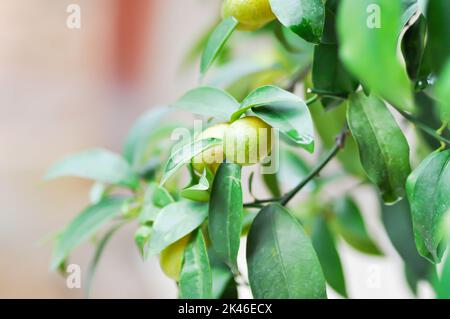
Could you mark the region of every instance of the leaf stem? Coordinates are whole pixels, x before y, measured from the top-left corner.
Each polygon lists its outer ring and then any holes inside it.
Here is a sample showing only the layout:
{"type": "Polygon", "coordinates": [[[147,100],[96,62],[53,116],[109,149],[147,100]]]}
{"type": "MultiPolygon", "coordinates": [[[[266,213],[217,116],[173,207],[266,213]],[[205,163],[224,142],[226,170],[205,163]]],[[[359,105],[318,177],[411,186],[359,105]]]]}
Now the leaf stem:
{"type": "Polygon", "coordinates": [[[420,129],[427,134],[436,139],[448,145],[450,145],[450,140],[442,136],[436,131],[423,123],[418,119],[412,115],[400,109],[395,106],[393,106],[396,111],[406,119],[414,124],[420,129]]]}
{"type": "Polygon", "coordinates": [[[335,144],[324,159],[311,171],[305,179],[300,182],[297,186],[287,193],[281,198],[280,203],[284,206],[301,190],[317,175],[321,172],[324,167],[333,159],[344,146],[346,137],[348,132],[347,126],[345,126],[341,133],[337,136],[335,144]]]}
{"type": "Polygon", "coordinates": [[[284,206],[301,190],[315,177],[319,174],[322,170],[337,154],[340,150],[344,147],[347,134],[348,134],[348,128],[346,124],[344,127],[336,138],[335,144],[324,159],[309,173],[307,177],[303,180],[295,187],[280,198],[273,198],[261,200],[256,200],[252,202],[244,204],[244,207],[249,208],[262,208],[263,204],[275,202],[280,202],[280,204],[284,206]]]}

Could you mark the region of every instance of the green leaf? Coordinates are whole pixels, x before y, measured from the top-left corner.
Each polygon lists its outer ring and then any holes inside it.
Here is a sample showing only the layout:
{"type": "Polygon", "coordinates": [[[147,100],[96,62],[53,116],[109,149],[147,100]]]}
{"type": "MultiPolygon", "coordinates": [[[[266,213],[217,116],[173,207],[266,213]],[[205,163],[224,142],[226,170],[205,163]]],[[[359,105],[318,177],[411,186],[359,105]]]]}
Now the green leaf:
{"type": "Polygon", "coordinates": [[[179,285],[180,289],[180,298],[187,299],[208,299],[212,298],[212,275],[205,243],[201,229],[197,231],[192,237],[184,252],[184,260],[181,272],[179,285]]]}
{"type": "Polygon", "coordinates": [[[361,163],[367,175],[372,182],[378,186],[385,202],[392,203],[400,199],[404,196],[404,187],[407,176],[410,172],[409,153],[409,147],[407,141],[398,125],[384,103],[375,97],[366,97],[363,93],[359,93],[352,96],[350,100],[347,112],[347,118],[349,126],[358,146],[361,163]]]}
{"type": "Polygon", "coordinates": [[[68,156],[57,163],[49,169],[45,176],[45,180],[71,176],[92,179],[100,182],[136,188],[139,181],[129,164],[120,156],[110,151],[99,149],[93,149],[77,154],[68,156]]]}
{"type": "Polygon", "coordinates": [[[337,44],[338,42],[337,38],[336,23],[336,16],[340,0],[327,0],[325,4],[325,16],[324,29],[321,41],[322,44],[337,44]]]}
{"type": "Polygon", "coordinates": [[[294,32],[305,40],[314,43],[319,43],[322,36],[324,26],[325,14],[325,9],[322,0],[270,0],[271,9],[277,18],[285,27],[289,28],[294,32]]]}
{"type": "Polygon", "coordinates": [[[276,203],[262,209],[254,221],[249,233],[247,243],[247,260],[249,280],[254,298],[293,298],[326,298],[325,279],[318,259],[310,240],[297,220],[284,208],[276,203]]]}
{"type": "Polygon", "coordinates": [[[109,241],[117,230],[125,224],[123,223],[118,223],[111,228],[102,238],[98,243],[96,249],[93,259],[91,261],[87,274],[85,286],[85,292],[86,298],[90,297],[91,290],[93,281],[96,271],[98,265],[101,257],[105,248],[109,241]]]}
{"type": "MultiPolygon", "coordinates": [[[[347,72],[338,55],[338,46],[335,44],[321,44],[315,47],[313,70],[312,77],[315,89],[322,92],[322,91],[332,95],[346,96],[350,93],[354,92],[358,86],[358,82],[347,72]]],[[[330,107],[338,105],[342,103],[343,99],[338,99],[322,98],[322,104],[326,107],[330,107]]]]}
{"type": "MultiPolygon", "coordinates": [[[[347,103],[341,107],[332,109],[325,111],[317,102],[311,106],[310,109],[314,122],[314,126],[325,148],[330,149],[335,145],[335,139],[342,129],[342,128],[346,122],[346,117],[347,103]]],[[[364,171],[358,158],[355,154],[357,151],[357,146],[353,137],[352,136],[348,136],[345,143],[345,147],[337,154],[337,158],[346,171],[358,177],[365,177],[364,171]]]]}
{"type": "Polygon", "coordinates": [[[336,200],[333,204],[333,210],[336,216],[334,223],[337,231],[350,246],[364,253],[374,255],[382,255],[382,253],[378,247],[371,238],[367,231],[363,218],[357,205],[350,197],[343,197],[336,200]]]}
{"type": "Polygon", "coordinates": [[[215,29],[211,34],[209,38],[202,56],[201,61],[201,73],[205,74],[214,61],[237,26],[239,22],[233,17],[229,17],[223,20],[215,29]]]}
{"type": "Polygon", "coordinates": [[[242,227],[243,209],[243,205],[241,181],[241,166],[236,164],[228,163],[222,163],[219,167],[213,182],[209,210],[209,222],[208,220],[209,236],[214,250],[220,259],[224,261],[233,271],[237,271],[237,256],[239,248],[242,227]]]}
{"type": "Polygon", "coordinates": [[[173,151],[165,166],[161,180],[160,185],[164,185],[170,177],[174,174],[184,165],[190,162],[192,158],[206,150],[210,148],[221,144],[223,140],[214,138],[206,138],[199,140],[193,141],[173,151]]]}
{"type": "Polygon", "coordinates": [[[256,116],[260,118],[274,128],[278,130],[294,142],[312,154],[314,150],[314,133],[311,115],[308,108],[304,102],[299,99],[294,102],[274,102],[268,105],[253,107],[252,110],[256,116]]]}
{"type": "Polygon", "coordinates": [[[438,106],[440,117],[443,122],[450,122],[450,64],[450,58],[449,61],[445,67],[443,71],[436,84],[435,91],[436,97],[438,101],[438,106]]]}
{"type": "Polygon", "coordinates": [[[270,193],[273,197],[277,198],[281,196],[281,192],[278,181],[277,174],[262,174],[262,176],[264,184],[270,192],[270,193]]]}
{"type": "Polygon", "coordinates": [[[202,174],[197,183],[192,184],[192,183],[188,186],[181,190],[180,195],[185,198],[195,201],[204,202],[208,202],[210,197],[209,189],[210,187],[210,180],[212,180],[211,172],[207,169],[205,169],[202,174]]]}
{"type": "Polygon", "coordinates": [[[145,224],[149,222],[153,222],[163,207],[164,207],[174,202],[173,198],[167,190],[163,187],[154,182],[148,184],[146,191],[145,189],[143,206],[141,212],[139,216],[139,220],[140,224],[145,224]]]}
{"type": "Polygon", "coordinates": [[[450,42],[450,2],[447,0],[430,0],[428,6],[427,12],[428,30],[428,40],[429,52],[431,56],[431,64],[435,73],[440,74],[443,70],[450,56],[450,46],[448,45],[450,42]]]}
{"type": "Polygon", "coordinates": [[[397,44],[401,29],[401,18],[402,10],[400,1],[384,0],[343,0],[338,14],[338,32],[340,44],[340,57],[350,72],[360,80],[364,86],[369,87],[375,94],[379,95],[394,105],[406,110],[413,110],[412,88],[403,66],[397,56],[397,44]]]}
{"type": "Polygon", "coordinates": [[[157,107],[151,109],[145,113],[138,119],[129,132],[126,138],[123,149],[122,154],[125,159],[132,165],[137,163],[140,159],[148,143],[150,138],[160,124],[163,119],[171,110],[167,107],[157,107]]]}
{"type": "Polygon", "coordinates": [[[239,109],[239,103],[228,93],[220,89],[214,87],[202,86],[189,91],[176,102],[172,106],[189,111],[195,114],[211,117],[215,117],[222,120],[228,120],[234,112],[239,109]]]}
{"type": "Polygon", "coordinates": [[[437,298],[442,299],[450,299],[450,255],[448,255],[444,264],[440,278],[439,282],[437,286],[437,298]]]}
{"type": "Polygon", "coordinates": [[[200,203],[189,201],[180,201],[168,205],[163,208],[156,218],[153,228],[153,233],[149,244],[148,255],[151,256],[158,253],[169,245],[188,234],[201,225],[206,218],[208,213],[208,205],[204,203],[200,203]]]}
{"type": "Polygon", "coordinates": [[[51,269],[56,270],[59,266],[77,246],[95,234],[102,226],[120,213],[123,204],[125,203],[126,199],[122,198],[107,198],[97,204],[90,206],[81,213],[74,219],[70,223],[60,235],[56,241],[51,261],[51,269]]]}
{"type": "Polygon", "coordinates": [[[414,238],[411,215],[409,205],[407,199],[402,199],[402,200],[393,205],[386,205],[380,200],[383,223],[389,238],[394,247],[405,263],[405,266],[410,273],[410,277],[414,277],[418,280],[423,279],[429,280],[432,269],[432,265],[425,259],[421,257],[418,253],[414,243],[414,238]]]}
{"type": "Polygon", "coordinates": [[[152,227],[147,225],[141,225],[136,231],[134,235],[134,240],[141,256],[144,260],[147,258],[147,252],[148,244],[150,240],[152,233],[152,227]]]}
{"type": "Polygon", "coordinates": [[[423,75],[421,73],[422,66],[424,58],[426,37],[427,29],[427,23],[426,18],[422,15],[420,15],[417,21],[406,31],[402,40],[401,47],[403,55],[405,59],[407,71],[409,76],[413,81],[418,81],[421,75],[427,77],[427,74],[423,75]]]}
{"type": "Polygon", "coordinates": [[[217,299],[237,299],[238,295],[236,284],[234,280],[234,276],[227,265],[221,261],[217,255],[211,247],[208,251],[208,255],[210,263],[212,276],[212,298],[217,299]]]}
{"type": "MultiPolygon", "coordinates": [[[[280,150],[280,159],[278,173],[279,178],[282,183],[283,189],[288,190],[293,188],[310,173],[310,167],[297,153],[292,150],[284,148],[280,150]]],[[[317,186],[316,182],[317,181],[313,180],[308,183],[308,187],[312,186],[313,188],[317,186]]]]}
{"type": "Polygon", "coordinates": [[[434,263],[439,263],[445,250],[445,243],[444,216],[450,207],[450,150],[440,152],[435,152],[428,156],[411,174],[408,178],[406,185],[407,196],[410,204],[414,230],[414,234],[417,248],[421,255],[434,263]]]}
{"type": "Polygon", "coordinates": [[[417,0],[401,0],[402,7],[402,11],[401,22],[403,27],[407,24],[417,11],[418,11],[419,7],[417,0]]]}
{"type": "Polygon", "coordinates": [[[321,264],[326,280],[331,287],[342,296],[346,298],[348,297],[346,287],[344,275],[340,257],[336,247],[335,239],[328,226],[326,220],[319,216],[316,220],[314,224],[312,236],[312,243],[321,264]]]}
{"type": "Polygon", "coordinates": [[[260,87],[251,92],[242,102],[239,109],[231,115],[231,121],[234,121],[238,119],[246,112],[252,108],[271,104],[281,102],[286,102],[299,103],[300,99],[296,95],[275,86],[268,85],[260,87]]]}

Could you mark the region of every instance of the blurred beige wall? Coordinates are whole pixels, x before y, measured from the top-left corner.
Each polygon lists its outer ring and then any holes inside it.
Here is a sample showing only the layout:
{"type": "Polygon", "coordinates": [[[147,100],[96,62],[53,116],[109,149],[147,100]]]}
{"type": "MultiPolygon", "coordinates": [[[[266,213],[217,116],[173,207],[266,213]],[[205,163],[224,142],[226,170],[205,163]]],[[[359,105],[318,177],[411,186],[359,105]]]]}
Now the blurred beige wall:
{"type": "MultiPolygon", "coordinates": [[[[179,67],[183,54],[202,29],[217,18],[212,13],[217,12],[217,1],[193,0],[155,0],[153,5],[147,32],[145,59],[139,80],[133,88],[121,88],[112,81],[113,36],[115,12],[112,0],[38,0],[1,0],[0,8],[0,181],[0,298],[23,297],[82,297],[82,291],[67,289],[64,280],[59,276],[48,271],[51,248],[49,244],[41,245],[39,241],[62,227],[88,203],[87,195],[90,183],[74,179],[43,183],[41,179],[46,169],[63,155],[87,148],[102,146],[118,151],[127,130],[138,115],[151,106],[172,101],[185,90],[195,84],[196,74],[195,69],[180,76],[179,67]],[[72,2],[81,6],[81,30],[66,28],[67,6],[72,2]]],[[[104,256],[94,283],[93,297],[176,297],[174,284],[163,276],[156,261],[142,263],[133,244],[133,227],[121,231],[112,241],[104,256]]],[[[93,251],[85,244],[74,256],[75,261],[85,267],[93,251]]]]}
{"type": "MultiPolygon", "coordinates": [[[[196,67],[181,74],[179,68],[183,55],[197,36],[217,18],[219,0],[154,0],[147,27],[148,37],[144,39],[145,55],[137,82],[131,87],[120,86],[113,81],[114,39],[115,0],[38,0],[1,0],[0,8],[0,181],[0,297],[7,298],[21,297],[30,298],[79,298],[83,296],[81,289],[67,289],[63,278],[48,271],[51,249],[49,244],[41,245],[39,241],[62,227],[88,203],[89,182],[71,179],[42,183],[42,177],[45,171],[54,161],[67,154],[83,149],[99,146],[119,151],[127,130],[138,115],[151,106],[171,102],[187,89],[196,85],[199,76],[196,67]],[[82,12],[82,25],[80,30],[68,29],[66,7],[72,3],[80,5],[82,12]]],[[[142,263],[133,242],[134,225],[130,225],[113,238],[100,264],[94,284],[93,296],[105,298],[173,298],[177,295],[174,283],[163,276],[156,260],[142,263]]],[[[363,256],[342,244],[344,264],[351,297],[398,298],[411,296],[404,283],[401,262],[382,230],[377,214],[377,200],[369,190],[359,193],[359,202],[364,208],[370,229],[387,253],[386,259],[363,256]],[[370,284],[374,274],[379,280],[376,286],[370,284]]],[[[74,255],[72,260],[85,268],[93,252],[91,245],[84,245],[74,255]]],[[[249,291],[243,291],[243,296],[250,296],[249,291]]]]}

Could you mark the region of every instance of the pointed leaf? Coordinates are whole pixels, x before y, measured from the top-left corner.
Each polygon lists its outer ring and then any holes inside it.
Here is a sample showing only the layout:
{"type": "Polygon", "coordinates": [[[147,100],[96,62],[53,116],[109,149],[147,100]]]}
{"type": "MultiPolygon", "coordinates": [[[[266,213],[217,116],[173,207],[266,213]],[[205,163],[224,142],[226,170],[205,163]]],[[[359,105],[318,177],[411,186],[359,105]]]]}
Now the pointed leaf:
{"type": "Polygon", "coordinates": [[[438,106],[440,118],[443,122],[450,122],[450,58],[449,61],[445,67],[443,71],[436,84],[435,90],[436,98],[438,101],[438,106]]]}
{"type": "Polygon", "coordinates": [[[208,222],[209,234],[213,248],[218,257],[231,267],[235,272],[237,269],[237,256],[239,248],[242,227],[243,209],[243,205],[241,181],[241,166],[230,163],[222,163],[219,168],[213,181],[209,211],[209,220],[208,222]]]}
{"type": "Polygon", "coordinates": [[[294,32],[305,40],[314,43],[319,43],[322,36],[324,26],[325,14],[325,9],[322,0],[270,0],[271,9],[277,18],[285,27],[289,28],[294,32]]]}
{"type": "Polygon", "coordinates": [[[141,212],[139,216],[139,221],[141,224],[145,224],[149,222],[153,222],[163,207],[164,207],[174,202],[174,200],[168,191],[163,187],[154,182],[148,183],[148,185],[144,195],[144,200],[141,212]]]}
{"type": "Polygon", "coordinates": [[[180,297],[184,299],[208,299],[212,298],[212,275],[205,243],[201,230],[197,230],[193,235],[185,250],[184,256],[184,260],[180,276],[180,297]]]}
{"type": "Polygon", "coordinates": [[[318,259],[310,240],[297,220],[284,208],[276,203],[262,209],[253,223],[248,236],[247,247],[247,259],[249,279],[254,298],[326,298],[325,279],[318,259]]]}
{"type": "Polygon", "coordinates": [[[437,288],[437,297],[440,299],[450,299],[450,255],[448,255],[444,264],[440,278],[437,288]]]}
{"type": "Polygon", "coordinates": [[[237,26],[239,22],[233,17],[228,17],[221,22],[214,30],[211,34],[209,38],[202,56],[201,61],[201,73],[205,74],[214,61],[237,26]]]}
{"type": "Polygon", "coordinates": [[[445,250],[446,241],[445,243],[444,215],[450,208],[450,150],[440,152],[435,152],[428,156],[411,174],[408,178],[406,186],[407,194],[411,209],[416,245],[419,252],[422,256],[434,263],[439,263],[445,250]]]}
{"type": "Polygon", "coordinates": [[[247,111],[254,107],[267,105],[272,104],[276,102],[290,102],[295,103],[302,102],[300,98],[293,94],[278,87],[269,85],[260,87],[251,92],[242,102],[239,109],[231,115],[231,120],[234,121],[241,117],[247,111]]]}
{"type": "Polygon", "coordinates": [[[151,109],[145,113],[138,119],[129,132],[126,138],[123,149],[122,153],[124,157],[130,164],[134,164],[139,161],[142,154],[152,134],[159,125],[164,117],[171,111],[168,107],[157,107],[151,109]]]}
{"type": "Polygon", "coordinates": [[[154,223],[152,236],[149,245],[148,255],[151,256],[158,253],[169,245],[190,233],[203,223],[207,216],[208,212],[208,204],[200,203],[189,201],[181,201],[170,204],[162,209],[162,210],[158,215],[154,223]]]}
{"type": "Polygon", "coordinates": [[[92,179],[101,182],[118,185],[127,186],[132,188],[136,187],[139,181],[129,164],[119,155],[109,151],[100,149],[94,149],[66,157],[59,162],[52,166],[45,176],[47,180],[63,177],[67,177],[71,176],[92,179]]]}
{"type": "Polygon", "coordinates": [[[208,202],[210,197],[209,188],[210,190],[210,181],[212,178],[212,176],[206,176],[211,174],[206,168],[202,174],[197,183],[188,186],[181,190],[180,195],[185,198],[195,201],[204,202],[208,202]]]}
{"type": "Polygon", "coordinates": [[[397,56],[397,43],[402,27],[401,23],[402,5],[400,1],[384,0],[343,0],[338,15],[338,30],[340,45],[340,56],[350,72],[360,80],[364,86],[368,87],[376,94],[381,96],[392,104],[409,111],[413,108],[412,89],[405,70],[397,56]]]}
{"type": "Polygon", "coordinates": [[[163,176],[161,179],[160,185],[164,185],[167,180],[172,176],[184,165],[190,162],[192,158],[206,150],[210,148],[221,144],[222,140],[214,138],[204,138],[206,139],[197,140],[187,144],[174,151],[171,155],[166,164],[164,169],[163,176]]]}
{"type": "Polygon", "coordinates": [[[312,154],[314,150],[314,136],[312,120],[309,110],[305,103],[299,99],[295,102],[274,102],[268,105],[251,108],[255,115],[285,135],[295,143],[301,146],[312,154]]]}
{"type": "Polygon", "coordinates": [[[364,253],[374,255],[382,255],[381,251],[371,238],[367,231],[363,218],[356,203],[349,197],[341,197],[333,203],[333,210],[336,215],[335,226],[337,231],[350,246],[364,253]]]}
{"type": "Polygon", "coordinates": [[[346,287],[344,275],[340,257],[336,247],[336,242],[326,222],[322,217],[318,217],[313,228],[312,243],[319,259],[321,265],[327,282],[334,290],[344,297],[348,297],[346,287]]]}
{"type": "Polygon", "coordinates": [[[70,223],[56,241],[55,247],[53,253],[51,263],[51,269],[56,270],[59,266],[77,246],[95,234],[102,226],[120,213],[123,205],[127,200],[123,198],[107,198],[97,204],[90,206],[81,213],[74,219],[70,223]]]}
{"type": "Polygon", "coordinates": [[[363,93],[358,93],[351,98],[347,112],[348,123],[351,131],[358,145],[361,162],[366,173],[370,180],[378,186],[385,202],[392,203],[402,198],[404,194],[404,187],[407,176],[410,172],[409,153],[409,147],[407,141],[398,125],[384,103],[380,100],[374,97],[366,97],[363,93]]]}
{"type": "Polygon", "coordinates": [[[189,91],[176,102],[172,105],[174,107],[186,110],[195,114],[211,117],[214,117],[221,120],[228,120],[234,112],[239,109],[239,104],[229,93],[217,88],[204,86],[206,87],[199,87],[189,91]]]}

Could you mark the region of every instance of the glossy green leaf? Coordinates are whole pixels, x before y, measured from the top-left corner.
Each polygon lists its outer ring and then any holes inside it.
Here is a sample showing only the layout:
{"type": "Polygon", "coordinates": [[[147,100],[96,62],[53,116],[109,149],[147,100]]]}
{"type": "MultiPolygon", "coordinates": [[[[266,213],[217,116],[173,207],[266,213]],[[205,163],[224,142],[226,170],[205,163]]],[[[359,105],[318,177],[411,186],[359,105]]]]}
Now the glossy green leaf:
{"type": "Polygon", "coordinates": [[[446,243],[445,240],[444,217],[445,213],[450,209],[450,150],[440,152],[435,152],[428,156],[411,174],[408,178],[406,185],[407,196],[410,204],[414,230],[414,234],[417,248],[421,255],[434,263],[439,263],[445,250],[446,243]]]}
{"type": "Polygon", "coordinates": [[[327,0],[325,3],[325,16],[324,29],[321,41],[322,44],[337,44],[338,42],[337,38],[336,21],[336,17],[339,4],[341,0],[327,0]]]}
{"type": "MultiPolygon", "coordinates": [[[[336,136],[340,133],[346,122],[346,115],[347,105],[329,110],[325,111],[317,102],[310,107],[310,108],[314,123],[314,126],[325,148],[330,149],[335,145],[336,136]]],[[[355,156],[357,150],[357,146],[353,137],[352,136],[348,136],[345,143],[345,147],[338,153],[337,158],[345,170],[346,171],[358,177],[365,177],[365,173],[357,156],[355,156]]]]}
{"type": "MultiPolygon", "coordinates": [[[[429,280],[432,269],[432,264],[418,254],[417,250],[414,243],[414,238],[411,215],[408,200],[404,199],[392,205],[386,205],[380,200],[382,216],[382,220],[388,236],[395,249],[404,261],[408,272],[409,272],[410,281],[417,281],[421,279],[429,280]]],[[[412,282],[410,286],[414,286],[412,282]]]]}
{"type": "Polygon", "coordinates": [[[148,244],[150,240],[152,233],[152,227],[147,225],[141,225],[136,231],[134,235],[134,240],[137,247],[142,258],[145,260],[147,257],[148,244]]]}
{"type": "Polygon", "coordinates": [[[298,35],[307,41],[314,43],[319,43],[322,36],[324,26],[325,14],[325,9],[322,0],[270,0],[270,4],[273,12],[277,18],[285,27],[289,28],[298,35]]]}
{"type": "Polygon", "coordinates": [[[409,76],[413,81],[417,81],[421,76],[421,70],[424,57],[426,40],[427,29],[427,25],[426,18],[422,15],[420,15],[416,22],[406,31],[404,35],[401,43],[401,47],[403,55],[405,60],[407,71],[409,76]]]}
{"type": "Polygon", "coordinates": [[[236,284],[234,280],[234,275],[226,264],[222,262],[212,248],[208,248],[208,255],[210,263],[212,276],[212,298],[217,299],[237,299],[238,295],[237,288],[236,284]]]}
{"type": "Polygon", "coordinates": [[[237,271],[237,256],[239,248],[242,227],[243,209],[243,205],[241,181],[241,166],[230,163],[222,163],[217,172],[213,182],[209,207],[209,222],[208,220],[209,236],[214,250],[219,257],[235,271],[237,271]]]}
{"type": "Polygon", "coordinates": [[[336,247],[335,239],[328,226],[326,221],[322,217],[318,217],[314,224],[312,236],[312,243],[320,262],[327,282],[334,290],[344,297],[348,297],[346,287],[344,275],[340,257],[336,247]]]}
{"type": "MultiPolygon", "coordinates": [[[[337,95],[345,97],[350,93],[354,92],[358,86],[358,82],[347,72],[338,55],[338,46],[334,44],[321,44],[315,47],[312,77],[314,88],[318,91],[327,93],[331,95],[337,95]]],[[[326,107],[330,107],[341,104],[344,100],[340,99],[322,98],[322,104],[326,107]]]]}
{"type": "Polygon", "coordinates": [[[180,195],[183,197],[194,201],[205,202],[209,201],[210,195],[209,188],[210,190],[210,180],[212,180],[212,176],[207,176],[212,174],[205,169],[200,177],[197,182],[189,185],[181,190],[180,195]]]}
{"type": "Polygon", "coordinates": [[[139,216],[139,221],[141,224],[145,224],[149,222],[153,222],[163,207],[164,207],[174,202],[174,200],[168,191],[163,187],[154,182],[148,183],[148,185],[144,195],[144,200],[141,212],[139,216]]]}
{"type": "Polygon", "coordinates": [[[118,223],[112,227],[105,233],[98,243],[95,252],[88,269],[86,278],[85,289],[85,294],[88,299],[90,296],[93,280],[101,257],[103,253],[105,248],[112,237],[117,230],[125,224],[123,223],[118,223]]]}
{"type": "Polygon", "coordinates": [[[238,110],[232,114],[231,119],[233,122],[239,118],[246,112],[252,108],[260,106],[269,105],[275,103],[285,102],[290,103],[296,103],[303,102],[296,95],[275,86],[268,85],[260,87],[251,92],[242,102],[238,110]]]}
{"type": "Polygon", "coordinates": [[[71,176],[92,179],[101,182],[112,184],[125,186],[133,188],[137,187],[139,180],[127,162],[119,155],[109,151],[100,149],[94,149],[66,157],[51,167],[45,175],[45,179],[49,180],[52,179],[71,176]]]}
{"type": "Polygon", "coordinates": [[[418,0],[401,0],[402,8],[402,13],[401,20],[402,26],[405,26],[419,9],[419,5],[417,1],[418,0]]]}
{"type": "Polygon", "coordinates": [[[172,176],[183,166],[190,162],[192,158],[206,150],[210,148],[221,144],[222,140],[214,138],[206,138],[199,140],[193,141],[173,151],[165,166],[162,178],[161,179],[160,185],[163,185],[172,176]]]}
{"type": "Polygon", "coordinates": [[[450,58],[450,46],[448,45],[450,42],[450,1],[446,0],[430,0],[428,4],[427,14],[428,28],[428,40],[429,52],[431,56],[431,64],[435,73],[439,74],[443,71],[445,66],[450,58]]]}
{"type": "Polygon", "coordinates": [[[238,25],[238,21],[233,17],[229,17],[223,20],[214,30],[211,34],[209,38],[202,56],[200,69],[202,74],[205,74],[214,61],[217,57],[227,41],[231,35],[238,25]]]}
{"type": "Polygon", "coordinates": [[[249,233],[247,243],[247,260],[249,281],[254,298],[326,298],[325,279],[318,259],[310,240],[297,220],[284,208],[276,203],[263,208],[254,221],[249,233]]]}
{"type": "Polygon", "coordinates": [[[435,94],[438,101],[438,105],[439,113],[440,117],[443,122],[450,122],[450,58],[448,62],[440,76],[436,84],[435,90],[435,94]]]}
{"type": "Polygon", "coordinates": [[[179,201],[165,206],[157,216],[153,226],[153,233],[149,244],[148,255],[151,256],[156,254],[174,242],[188,234],[200,226],[206,218],[208,214],[208,205],[204,203],[200,203],[189,201],[179,201]]]}
{"type": "Polygon", "coordinates": [[[215,117],[222,120],[228,120],[234,112],[239,109],[239,103],[228,93],[220,89],[214,87],[202,86],[189,91],[176,102],[172,106],[177,108],[186,110],[195,114],[211,117],[215,117]]]}
{"type": "Polygon", "coordinates": [[[314,150],[314,132],[311,115],[308,108],[304,102],[299,99],[295,102],[275,102],[267,105],[251,108],[255,115],[279,131],[300,146],[312,154],[314,150]]]}
{"type": "Polygon", "coordinates": [[[125,203],[126,199],[120,198],[107,198],[97,204],[90,206],[86,209],[70,222],[61,235],[57,238],[55,246],[53,251],[51,263],[51,269],[56,270],[59,266],[77,246],[95,234],[102,226],[120,213],[123,204],[125,203]]]}
{"type": "Polygon", "coordinates": [[[281,195],[281,193],[278,181],[277,174],[263,174],[262,176],[264,184],[267,188],[272,196],[276,198],[280,197],[281,195]]]}
{"type": "Polygon", "coordinates": [[[354,248],[364,253],[374,255],[382,255],[380,250],[368,233],[362,216],[358,207],[354,201],[349,197],[343,197],[334,201],[332,209],[336,216],[334,221],[337,232],[339,233],[346,242],[354,248]]]}
{"type": "Polygon", "coordinates": [[[450,255],[448,255],[444,264],[437,288],[437,297],[440,299],[450,299],[450,255]]]}
{"type": "Polygon", "coordinates": [[[376,94],[381,96],[392,104],[409,111],[413,108],[412,88],[405,70],[397,56],[397,44],[401,29],[401,18],[402,10],[400,1],[384,0],[343,0],[338,14],[338,32],[340,44],[340,57],[348,69],[363,85],[368,87],[376,94]]]}
{"type": "Polygon", "coordinates": [[[171,110],[167,107],[157,107],[151,109],[145,113],[138,119],[129,132],[126,138],[123,149],[122,154],[127,161],[132,165],[139,161],[141,156],[144,151],[151,136],[155,131],[160,124],[163,119],[171,110]]]}
{"type": "Polygon", "coordinates": [[[367,175],[372,182],[378,186],[385,202],[392,203],[400,199],[404,196],[404,187],[407,176],[410,172],[409,153],[409,147],[406,139],[398,125],[384,103],[375,97],[366,97],[363,93],[359,93],[352,96],[350,100],[347,115],[348,124],[358,146],[361,163],[367,175]]]}
{"type": "Polygon", "coordinates": [[[187,299],[208,299],[212,298],[212,275],[205,243],[201,230],[197,230],[191,239],[185,250],[183,265],[181,271],[179,284],[180,294],[180,298],[187,299]]]}

